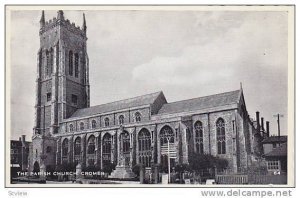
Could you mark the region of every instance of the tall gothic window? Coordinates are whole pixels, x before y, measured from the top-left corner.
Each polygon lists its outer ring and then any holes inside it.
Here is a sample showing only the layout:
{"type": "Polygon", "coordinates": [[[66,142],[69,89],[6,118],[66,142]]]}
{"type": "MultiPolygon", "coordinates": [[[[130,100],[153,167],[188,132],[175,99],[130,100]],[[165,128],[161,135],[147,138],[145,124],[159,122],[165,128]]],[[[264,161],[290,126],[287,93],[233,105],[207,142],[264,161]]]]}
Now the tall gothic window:
{"type": "Polygon", "coordinates": [[[79,72],[79,57],[78,53],[75,53],[75,76],[77,79],[79,72]]]}
{"type": "Polygon", "coordinates": [[[95,136],[93,135],[91,135],[88,140],[88,154],[94,154],[95,150],[95,136]]]}
{"type": "Polygon", "coordinates": [[[73,52],[71,51],[69,51],[69,75],[71,75],[72,77],[73,73],[73,52]]]}
{"type": "Polygon", "coordinates": [[[81,137],[77,137],[75,140],[74,153],[74,155],[80,155],[81,151],[81,137]]]}
{"type": "Polygon", "coordinates": [[[102,151],[103,164],[106,165],[110,163],[111,157],[111,152],[112,140],[112,136],[108,133],[106,133],[103,138],[102,151]]]}
{"type": "Polygon", "coordinates": [[[124,123],[124,117],[125,116],[121,115],[119,117],[119,125],[125,124],[124,123]]]}
{"type": "Polygon", "coordinates": [[[226,148],[225,131],[225,123],[223,119],[221,118],[219,118],[216,123],[217,137],[217,146],[218,154],[226,154],[226,148]]]}
{"type": "Polygon", "coordinates": [[[62,144],[62,156],[64,156],[64,157],[68,155],[68,153],[69,147],[68,149],[69,145],[69,142],[67,138],[65,139],[64,140],[62,144]]]}
{"type": "Polygon", "coordinates": [[[104,123],[105,127],[108,127],[109,125],[109,118],[105,118],[104,123]]]}
{"type": "Polygon", "coordinates": [[[92,120],[92,129],[95,129],[96,127],[96,120],[92,120]]]}
{"type": "Polygon", "coordinates": [[[139,162],[147,167],[150,167],[151,163],[152,156],[151,147],[151,137],[150,132],[146,129],[144,128],[139,132],[138,137],[138,146],[139,154],[138,152],[139,158],[139,162]]]}
{"type": "Polygon", "coordinates": [[[50,50],[50,63],[48,69],[49,70],[48,75],[51,75],[52,73],[54,58],[54,52],[52,48],[50,50]]]}
{"type": "Polygon", "coordinates": [[[130,161],[130,136],[128,132],[126,131],[125,131],[120,134],[121,147],[122,151],[121,151],[123,156],[125,160],[125,165],[129,165],[130,161]]]}
{"type": "Polygon", "coordinates": [[[138,112],[136,112],[135,115],[135,120],[136,122],[140,122],[141,120],[141,114],[138,112]]]}
{"type": "Polygon", "coordinates": [[[202,122],[198,121],[197,121],[194,126],[195,132],[195,136],[196,148],[196,152],[202,154],[204,153],[203,144],[203,129],[202,122]]]}
{"type": "Polygon", "coordinates": [[[170,166],[173,167],[175,166],[175,159],[177,156],[176,152],[175,139],[175,135],[172,129],[168,126],[164,126],[161,130],[160,132],[161,156],[161,162],[162,168],[164,171],[168,170],[168,152],[170,155],[170,166]],[[168,150],[168,140],[169,142],[169,153],[168,150]]]}

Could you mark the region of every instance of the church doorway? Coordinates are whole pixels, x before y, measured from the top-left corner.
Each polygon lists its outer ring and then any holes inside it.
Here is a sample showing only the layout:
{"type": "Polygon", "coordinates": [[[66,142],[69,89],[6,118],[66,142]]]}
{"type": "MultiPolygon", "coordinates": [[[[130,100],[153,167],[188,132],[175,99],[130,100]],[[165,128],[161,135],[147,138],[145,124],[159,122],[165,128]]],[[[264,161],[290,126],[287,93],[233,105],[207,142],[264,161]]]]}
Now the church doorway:
{"type": "Polygon", "coordinates": [[[37,161],[34,163],[33,170],[34,175],[38,175],[40,171],[40,167],[38,162],[37,161]]]}

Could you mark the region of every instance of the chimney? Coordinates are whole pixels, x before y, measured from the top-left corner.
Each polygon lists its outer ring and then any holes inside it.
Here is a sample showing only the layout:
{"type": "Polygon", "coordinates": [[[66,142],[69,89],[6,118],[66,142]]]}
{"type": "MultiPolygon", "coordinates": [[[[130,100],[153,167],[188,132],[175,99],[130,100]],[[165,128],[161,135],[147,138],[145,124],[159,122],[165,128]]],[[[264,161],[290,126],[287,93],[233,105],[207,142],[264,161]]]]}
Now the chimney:
{"type": "Polygon", "coordinates": [[[264,126],[264,119],[265,118],[261,117],[261,130],[264,131],[265,131],[264,126]]]}
{"type": "Polygon", "coordinates": [[[267,137],[271,136],[270,135],[269,128],[269,121],[266,121],[266,129],[267,137]]]}
{"type": "Polygon", "coordinates": [[[21,138],[22,144],[22,146],[26,146],[25,145],[26,136],[24,135],[22,135],[22,140],[21,138]]]}
{"type": "Polygon", "coordinates": [[[256,114],[257,130],[258,134],[260,131],[260,124],[259,115],[259,111],[257,111],[256,114]]]}

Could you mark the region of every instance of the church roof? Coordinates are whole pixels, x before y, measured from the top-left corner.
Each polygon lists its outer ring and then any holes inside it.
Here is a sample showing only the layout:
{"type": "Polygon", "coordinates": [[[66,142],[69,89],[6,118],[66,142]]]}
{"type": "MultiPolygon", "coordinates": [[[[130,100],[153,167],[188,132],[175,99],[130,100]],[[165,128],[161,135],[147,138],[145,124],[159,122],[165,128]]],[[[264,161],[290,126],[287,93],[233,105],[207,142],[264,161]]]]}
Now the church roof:
{"type": "Polygon", "coordinates": [[[268,137],[261,142],[263,143],[274,143],[283,142],[287,142],[287,136],[285,135],[281,135],[283,136],[278,137],[280,136],[272,136],[268,137]]]}
{"type": "Polygon", "coordinates": [[[164,94],[162,93],[164,92],[160,91],[158,92],[152,93],[127,99],[122,100],[100,105],[94,106],[88,108],[78,109],[71,117],[71,118],[78,117],[82,117],[89,116],[97,114],[115,111],[125,109],[141,106],[145,105],[149,105],[153,104],[160,94],[164,94]]]}
{"type": "Polygon", "coordinates": [[[159,110],[158,114],[167,114],[174,113],[187,112],[197,110],[205,109],[214,107],[227,105],[234,104],[238,103],[238,102],[240,98],[240,94],[241,90],[237,90],[233,91],[207,96],[196,98],[180,101],[164,104],[160,110],[159,110]]]}
{"type": "Polygon", "coordinates": [[[277,147],[275,148],[270,152],[266,154],[265,153],[265,157],[286,157],[287,155],[287,143],[283,143],[283,144],[279,146],[281,147],[277,147]]]}

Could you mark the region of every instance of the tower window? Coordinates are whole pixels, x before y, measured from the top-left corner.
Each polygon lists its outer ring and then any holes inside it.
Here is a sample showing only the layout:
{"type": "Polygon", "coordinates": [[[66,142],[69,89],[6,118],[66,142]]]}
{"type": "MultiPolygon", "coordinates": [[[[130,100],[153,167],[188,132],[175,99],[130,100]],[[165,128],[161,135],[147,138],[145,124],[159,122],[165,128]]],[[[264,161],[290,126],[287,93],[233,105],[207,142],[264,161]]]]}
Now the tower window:
{"type": "Polygon", "coordinates": [[[46,95],[47,99],[47,102],[51,101],[51,92],[47,93],[47,97],[46,95]]]}
{"type": "Polygon", "coordinates": [[[69,53],[69,75],[71,75],[72,77],[73,73],[73,53],[71,50],[69,53]]]}
{"type": "Polygon", "coordinates": [[[49,145],[46,149],[46,153],[51,153],[52,149],[49,145]]]}
{"type": "Polygon", "coordinates": [[[72,103],[75,105],[77,105],[78,101],[78,99],[77,95],[72,94],[72,103]]]}
{"type": "Polygon", "coordinates": [[[75,76],[77,79],[79,72],[79,56],[77,52],[75,55],[75,76]]]}

